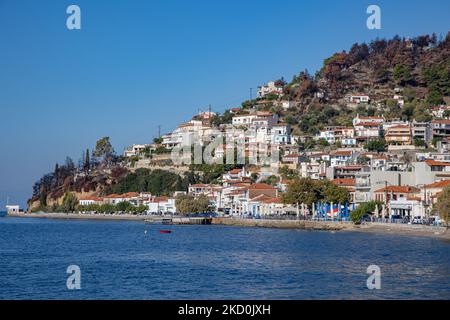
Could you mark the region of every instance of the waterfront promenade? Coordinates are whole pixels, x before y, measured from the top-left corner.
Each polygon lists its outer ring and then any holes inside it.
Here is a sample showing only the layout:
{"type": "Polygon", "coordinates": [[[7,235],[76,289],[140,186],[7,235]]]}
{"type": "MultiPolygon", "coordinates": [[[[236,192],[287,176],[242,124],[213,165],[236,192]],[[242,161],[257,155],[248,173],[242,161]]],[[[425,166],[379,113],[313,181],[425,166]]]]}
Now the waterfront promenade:
{"type": "MultiPolygon", "coordinates": [[[[211,224],[216,225],[244,227],[280,228],[287,229],[300,229],[314,231],[329,231],[333,232],[340,231],[351,231],[371,233],[383,233],[414,236],[421,236],[445,239],[450,240],[450,231],[444,227],[391,223],[365,222],[357,226],[353,222],[332,221],[289,220],[277,219],[256,219],[230,218],[226,218],[212,218],[211,224]]],[[[10,217],[31,218],[66,219],[101,220],[132,221],[150,222],[161,220],[160,216],[137,215],[125,214],[116,215],[106,214],[77,214],[55,213],[18,213],[9,215],[10,217]]],[[[169,215],[164,218],[171,218],[169,215]]]]}

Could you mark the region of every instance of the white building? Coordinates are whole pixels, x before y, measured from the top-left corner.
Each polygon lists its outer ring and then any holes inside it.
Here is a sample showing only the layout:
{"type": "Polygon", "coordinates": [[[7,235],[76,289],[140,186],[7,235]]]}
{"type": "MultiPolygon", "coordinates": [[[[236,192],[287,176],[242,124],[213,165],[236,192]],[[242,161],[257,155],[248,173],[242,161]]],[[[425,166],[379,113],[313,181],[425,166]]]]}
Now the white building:
{"type": "Polygon", "coordinates": [[[246,115],[241,115],[233,116],[232,120],[232,124],[235,126],[236,126],[245,125],[243,126],[249,125],[251,124],[253,119],[257,118],[257,115],[253,114],[248,114],[246,115]]]}
{"type": "Polygon", "coordinates": [[[7,212],[7,214],[15,214],[20,212],[20,208],[19,205],[8,205],[6,206],[7,212]]]}
{"type": "Polygon", "coordinates": [[[340,166],[344,166],[350,163],[350,161],[353,157],[353,152],[351,151],[344,150],[342,151],[336,151],[330,154],[330,166],[333,167],[340,166]]]}
{"type": "Polygon", "coordinates": [[[161,213],[168,214],[166,213],[172,214],[176,213],[176,206],[175,199],[171,198],[163,197],[157,197],[150,199],[150,201],[144,203],[148,206],[150,214],[151,213],[161,213]]]}
{"type": "Polygon", "coordinates": [[[92,196],[89,196],[85,197],[81,197],[79,200],[79,204],[83,206],[98,204],[102,204],[103,202],[103,198],[92,196]]]}
{"type": "Polygon", "coordinates": [[[133,144],[132,146],[128,147],[124,150],[124,156],[127,157],[131,157],[136,156],[140,154],[148,147],[150,147],[150,145],[148,144],[133,144]]]}
{"type": "Polygon", "coordinates": [[[370,102],[370,98],[368,95],[362,94],[353,94],[348,97],[348,100],[352,103],[360,104],[361,103],[368,103],[370,102]]]}
{"type": "Polygon", "coordinates": [[[382,125],[385,121],[384,117],[372,116],[360,116],[358,113],[357,115],[353,120],[353,125],[354,127],[359,124],[362,123],[366,123],[368,122],[373,123],[377,123],[381,125],[382,125]]]}
{"type": "Polygon", "coordinates": [[[280,123],[272,126],[271,131],[271,142],[275,144],[290,144],[291,142],[291,128],[288,124],[280,123]]]}
{"type": "Polygon", "coordinates": [[[415,218],[425,218],[426,213],[423,206],[419,200],[415,199],[410,199],[403,197],[401,197],[396,200],[391,200],[389,203],[389,215],[391,218],[406,219],[412,220],[415,218]]]}
{"type": "Polygon", "coordinates": [[[260,98],[261,98],[271,93],[280,94],[282,94],[283,90],[283,87],[279,86],[276,86],[274,81],[271,81],[264,85],[258,87],[257,97],[260,98]]]}

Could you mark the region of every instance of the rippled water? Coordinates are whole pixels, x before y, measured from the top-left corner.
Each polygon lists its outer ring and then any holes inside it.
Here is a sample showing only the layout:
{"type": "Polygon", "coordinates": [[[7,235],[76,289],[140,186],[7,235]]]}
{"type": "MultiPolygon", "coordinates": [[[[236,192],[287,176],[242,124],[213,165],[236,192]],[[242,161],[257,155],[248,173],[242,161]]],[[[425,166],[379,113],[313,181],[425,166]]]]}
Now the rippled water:
{"type": "Polygon", "coordinates": [[[95,221],[0,218],[0,299],[394,299],[450,299],[450,243],[437,239],[344,232],[332,233],[289,230],[216,226],[164,226],[173,230],[173,234],[159,234],[161,227],[137,222],[95,221]],[[66,268],[73,263],[81,268],[81,290],[68,290],[66,268]],[[366,268],[374,263],[381,268],[381,290],[368,290],[366,268]]]}

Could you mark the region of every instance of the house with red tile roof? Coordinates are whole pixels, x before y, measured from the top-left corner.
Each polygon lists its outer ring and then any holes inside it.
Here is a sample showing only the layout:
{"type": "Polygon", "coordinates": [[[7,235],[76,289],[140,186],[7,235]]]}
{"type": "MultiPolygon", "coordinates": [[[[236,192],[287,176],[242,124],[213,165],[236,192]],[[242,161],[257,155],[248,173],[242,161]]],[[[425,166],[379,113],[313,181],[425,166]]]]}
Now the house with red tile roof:
{"type": "Polygon", "coordinates": [[[85,206],[89,205],[98,204],[102,204],[103,202],[103,198],[94,196],[83,196],[85,197],[80,197],[79,201],[79,205],[85,206]]]}
{"type": "Polygon", "coordinates": [[[450,179],[446,179],[448,180],[441,180],[421,187],[421,200],[426,202],[426,204],[431,205],[435,203],[436,203],[438,195],[446,188],[450,188],[450,179]]]}
{"type": "Polygon", "coordinates": [[[130,202],[136,205],[139,203],[140,194],[135,192],[128,192],[130,193],[120,194],[112,194],[105,196],[103,200],[104,202],[105,203],[115,205],[121,202],[130,202]]]}
{"type": "Polygon", "coordinates": [[[446,162],[433,160],[425,160],[424,163],[428,166],[430,171],[435,172],[450,172],[450,162],[446,162]]]}
{"type": "Polygon", "coordinates": [[[416,187],[410,186],[393,186],[391,185],[374,191],[375,200],[383,202],[388,202],[392,200],[398,200],[402,198],[407,199],[408,197],[415,196],[419,195],[420,189],[416,187]]]}
{"type": "Polygon", "coordinates": [[[262,183],[254,183],[247,188],[248,192],[248,199],[252,199],[260,195],[264,195],[275,198],[278,197],[278,189],[275,187],[268,184],[262,183]]]}

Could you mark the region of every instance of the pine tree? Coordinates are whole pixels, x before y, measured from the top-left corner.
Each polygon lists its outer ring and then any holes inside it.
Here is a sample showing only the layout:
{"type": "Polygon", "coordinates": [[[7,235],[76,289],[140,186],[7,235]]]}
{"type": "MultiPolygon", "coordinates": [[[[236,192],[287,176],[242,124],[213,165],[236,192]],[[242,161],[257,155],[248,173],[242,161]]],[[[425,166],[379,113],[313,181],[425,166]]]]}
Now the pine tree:
{"type": "Polygon", "coordinates": [[[91,167],[90,160],[90,154],[89,149],[87,149],[85,154],[84,169],[85,172],[88,173],[91,167]]]}

